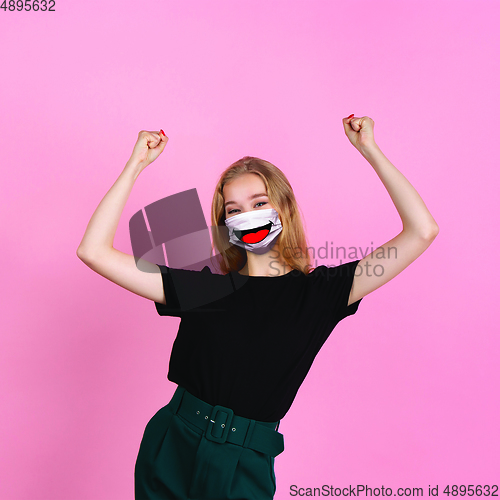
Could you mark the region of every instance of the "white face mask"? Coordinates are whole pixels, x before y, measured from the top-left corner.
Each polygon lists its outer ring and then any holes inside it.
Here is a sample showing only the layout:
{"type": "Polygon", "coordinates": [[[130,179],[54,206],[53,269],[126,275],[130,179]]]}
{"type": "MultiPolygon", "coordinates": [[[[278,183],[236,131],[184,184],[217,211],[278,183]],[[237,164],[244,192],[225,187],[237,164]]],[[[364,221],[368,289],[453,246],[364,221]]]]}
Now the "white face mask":
{"type": "Polygon", "coordinates": [[[273,208],[267,209],[255,210],[235,215],[225,220],[225,224],[229,230],[229,236],[230,242],[252,252],[259,254],[265,253],[273,247],[276,239],[279,234],[283,229],[277,211],[273,208]]]}

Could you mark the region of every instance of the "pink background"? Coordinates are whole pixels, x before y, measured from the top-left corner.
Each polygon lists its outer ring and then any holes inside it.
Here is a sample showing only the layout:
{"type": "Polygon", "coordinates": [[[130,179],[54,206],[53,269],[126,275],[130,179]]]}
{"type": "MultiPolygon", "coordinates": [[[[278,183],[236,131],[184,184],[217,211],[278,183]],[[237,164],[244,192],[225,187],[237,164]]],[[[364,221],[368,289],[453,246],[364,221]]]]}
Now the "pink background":
{"type": "MultiPolygon", "coordinates": [[[[156,411],[167,403],[176,386],[166,380],[169,355],[180,319],[158,316],[153,303],[121,288],[88,269],[75,254],[92,213],[125,166],[140,130],[165,130],[170,140],[164,153],[140,175],[126,205],[114,241],[115,248],[131,254],[128,221],[135,212],[160,198],[197,187],[208,224],[213,190],[221,170],[244,155],[256,155],[272,162],[287,174],[304,214],[310,246],[379,246],[401,230],[400,218],[377,174],[346,138],[341,120],[350,114],[374,118],[377,145],[418,191],[440,226],[440,234],[425,254],[388,284],[364,298],[356,315],[341,321],[319,354],[280,430],[285,434],[285,452],[276,459],[277,499],[290,498],[290,486],[307,487],[365,485],[372,487],[422,487],[426,497],[430,486],[494,484],[499,482],[499,333],[494,313],[498,296],[498,210],[499,23],[500,5],[495,1],[182,1],[138,2],[108,1],[56,2],[56,12],[0,12],[1,95],[0,104],[2,257],[0,379],[2,405],[0,499],[101,500],[133,499],[133,469],[144,426],[156,411]]],[[[315,264],[336,265],[338,261],[324,258],[315,264]]]]}

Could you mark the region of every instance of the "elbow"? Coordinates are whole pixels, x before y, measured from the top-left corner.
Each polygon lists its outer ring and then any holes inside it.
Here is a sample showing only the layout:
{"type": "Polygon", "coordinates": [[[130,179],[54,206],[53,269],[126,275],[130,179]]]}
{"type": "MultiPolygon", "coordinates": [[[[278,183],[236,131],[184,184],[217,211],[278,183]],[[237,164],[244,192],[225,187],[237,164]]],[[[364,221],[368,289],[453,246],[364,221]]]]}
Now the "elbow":
{"type": "Polygon", "coordinates": [[[435,239],[439,232],[439,226],[435,223],[426,228],[426,229],[422,234],[423,239],[427,241],[431,242],[435,239]]]}
{"type": "Polygon", "coordinates": [[[88,252],[85,251],[82,247],[78,247],[76,253],[78,258],[85,263],[89,261],[89,257],[88,252]]]}
{"type": "Polygon", "coordinates": [[[412,238],[419,241],[432,242],[436,237],[439,232],[439,228],[436,222],[432,221],[409,229],[404,227],[403,231],[408,231],[409,234],[411,234],[412,238]]]}

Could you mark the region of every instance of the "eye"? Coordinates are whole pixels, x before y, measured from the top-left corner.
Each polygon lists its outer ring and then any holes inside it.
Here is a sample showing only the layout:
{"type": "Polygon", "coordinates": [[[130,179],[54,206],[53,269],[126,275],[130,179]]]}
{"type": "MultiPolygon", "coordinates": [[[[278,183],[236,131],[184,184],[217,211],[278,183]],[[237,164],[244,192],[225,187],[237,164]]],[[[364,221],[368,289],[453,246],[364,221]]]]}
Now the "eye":
{"type": "MultiPolygon", "coordinates": [[[[262,204],[264,205],[268,203],[266,202],[257,202],[255,206],[262,204]]],[[[228,212],[227,214],[229,215],[232,214],[235,210],[239,210],[237,209],[233,209],[229,211],[228,212]]]]}

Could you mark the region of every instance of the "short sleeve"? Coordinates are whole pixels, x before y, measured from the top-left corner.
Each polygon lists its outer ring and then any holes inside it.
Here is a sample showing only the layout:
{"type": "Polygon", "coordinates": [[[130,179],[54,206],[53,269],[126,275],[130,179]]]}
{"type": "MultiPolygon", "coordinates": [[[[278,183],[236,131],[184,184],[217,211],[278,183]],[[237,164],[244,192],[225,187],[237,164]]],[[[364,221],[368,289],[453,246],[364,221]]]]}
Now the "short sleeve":
{"type": "Polygon", "coordinates": [[[331,318],[334,325],[344,318],[351,315],[355,314],[358,308],[362,298],[348,306],[349,297],[357,265],[360,260],[356,260],[333,267],[321,266],[316,267],[312,272],[314,280],[314,287],[317,298],[324,308],[331,313],[331,318]]]}
{"type": "Polygon", "coordinates": [[[159,315],[166,316],[183,317],[184,313],[191,312],[196,313],[220,310],[214,302],[234,292],[229,279],[222,275],[213,274],[207,265],[200,271],[180,269],[157,264],[161,272],[166,304],[155,302],[155,306],[159,315]]]}
{"type": "Polygon", "coordinates": [[[156,264],[161,272],[163,286],[166,302],[166,304],[155,302],[156,309],[159,315],[164,316],[168,316],[181,317],[181,310],[179,301],[173,281],[171,270],[168,266],[156,264]]]}

